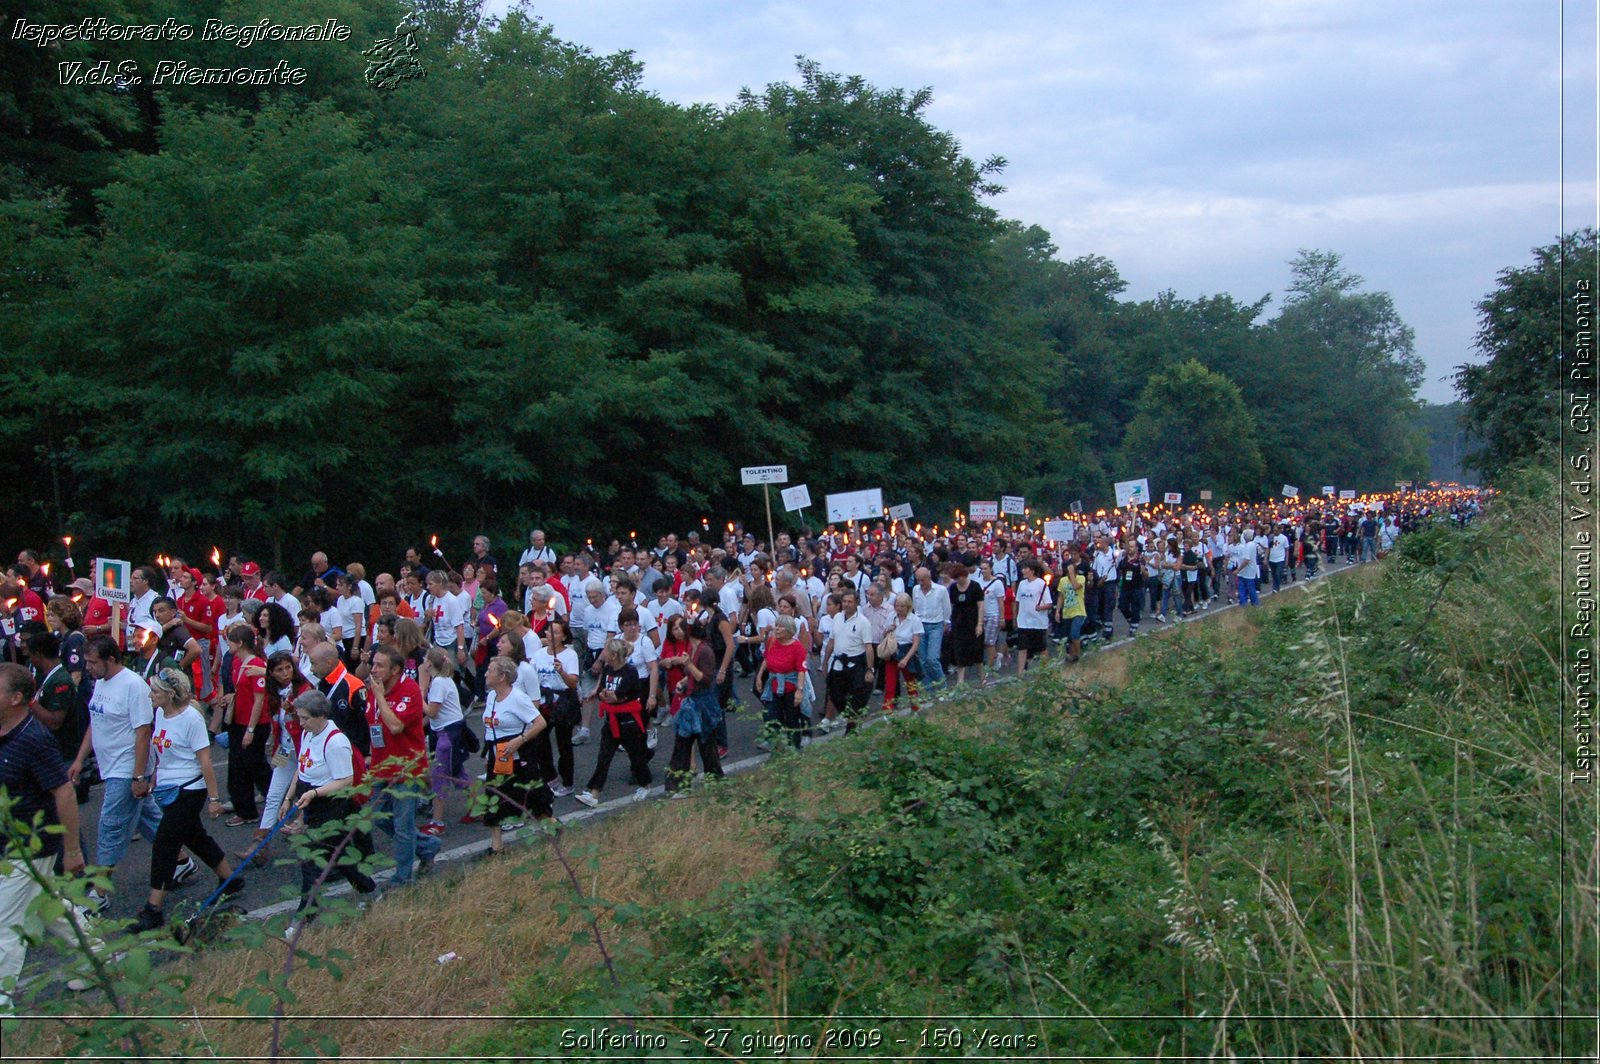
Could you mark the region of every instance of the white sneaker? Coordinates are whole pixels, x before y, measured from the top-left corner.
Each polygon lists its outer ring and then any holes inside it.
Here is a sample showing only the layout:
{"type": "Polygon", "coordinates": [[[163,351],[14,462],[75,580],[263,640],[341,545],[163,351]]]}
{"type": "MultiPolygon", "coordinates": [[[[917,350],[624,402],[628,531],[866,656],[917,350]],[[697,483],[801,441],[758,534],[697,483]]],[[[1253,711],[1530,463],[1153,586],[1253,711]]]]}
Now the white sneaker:
{"type": "Polygon", "coordinates": [[[586,727],[579,727],[574,733],[572,739],[573,745],[581,745],[589,741],[590,737],[590,730],[586,727]]]}
{"type": "Polygon", "coordinates": [[[380,887],[376,887],[373,891],[366,893],[358,894],[359,900],[357,904],[358,910],[366,910],[370,908],[378,902],[384,897],[384,890],[380,887]]]}
{"type": "Polygon", "coordinates": [[[199,867],[191,856],[181,864],[177,866],[172,874],[172,882],[175,887],[183,885],[199,872],[199,867]]]}
{"type": "Polygon", "coordinates": [[[110,895],[101,892],[98,888],[91,888],[87,892],[88,901],[97,915],[102,915],[109,909],[111,902],[110,895]]]}
{"type": "Polygon", "coordinates": [[[677,800],[686,799],[690,796],[687,792],[681,790],[675,791],[668,796],[670,800],[677,800]]]}
{"type": "Polygon", "coordinates": [[[577,792],[574,796],[579,802],[591,808],[596,808],[599,804],[599,798],[591,791],[586,790],[577,792]]]}
{"type": "Polygon", "coordinates": [[[644,787],[640,787],[634,792],[633,799],[636,803],[648,799],[649,793],[648,788],[644,787]]]}
{"type": "Polygon", "coordinates": [[[754,744],[759,750],[770,752],[772,748],[770,743],[765,740],[757,739],[754,744]]]}
{"type": "Polygon", "coordinates": [[[551,794],[555,797],[566,797],[573,793],[572,789],[559,782],[550,785],[551,794]]]}
{"type": "MultiPolygon", "coordinates": [[[[83,975],[67,979],[65,986],[68,990],[77,993],[81,993],[92,989],[96,984],[83,975]]],[[[126,958],[126,953],[120,951],[111,955],[106,962],[108,968],[114,969],[126,958]]]]}
{"type": "Polygon", "coordinates": [[[647,733],[647,748],[654,751],[657,747],[659,739],[659,729],[655,727],[650,727],[647,733]]]}

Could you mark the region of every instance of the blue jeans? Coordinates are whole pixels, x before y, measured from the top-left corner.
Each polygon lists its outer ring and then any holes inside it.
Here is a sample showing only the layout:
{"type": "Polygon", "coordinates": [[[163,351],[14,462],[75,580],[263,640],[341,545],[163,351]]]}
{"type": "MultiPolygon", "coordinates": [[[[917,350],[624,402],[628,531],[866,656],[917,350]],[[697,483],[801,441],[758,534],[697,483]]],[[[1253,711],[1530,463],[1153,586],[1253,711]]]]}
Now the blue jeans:
{"type": "Polygon", "coordinates": [[[1280,589],[1283,581],[1285,566],[1283,561],[1269,562],[1273,592],[1277,593],[1280,589]]]}
{"type": "Polygon", "coordinates": [[[921,680],[923,684],[929,685],[941,682],[944,676],[941,661],[942,644],[945,628],[943,623],[925,623],[923,625],[923,637],[919,650],[919,660],[921,667],[921,680]]]}
{"type": "Polygon", "coordinates": [[[1257,590],[1257,578],[1247,578],[1240,576],[1238,580],[1238,599],[1240,605],[1255,605],[1259,606],[1260,602],[1257,590]]]}
{"type": "Polygon", "coordinates": [[[441,840],[433,836],[419,836],[416,829],[417,811],[422,798],[423,785],[419,780],[404,783],[375,782],[372,804],[377,817],[375,826],[394,837],[396,866],[390,881],[391,886],[403,886],[412,882],[417,859],[431,860],[439,853],[441,840]]]}
{"type": "Polygon", "coordinates": [[[1377,554],[1377,541],[1375,537],[1367,537],[1363,536],[1361,540],[1361,561],[1371,561],[1376,560],[1377,554]]]}
{"type": "Polygon", "coordinates": [[[97,831],[95,865],[113,867],[125,856],[135,828],[147,842],[153,842],[162,817],[161,808],[151,795],[135,799],[131,793],[132,780],[128,778],[112,778],[105,780],[97,831]]]}

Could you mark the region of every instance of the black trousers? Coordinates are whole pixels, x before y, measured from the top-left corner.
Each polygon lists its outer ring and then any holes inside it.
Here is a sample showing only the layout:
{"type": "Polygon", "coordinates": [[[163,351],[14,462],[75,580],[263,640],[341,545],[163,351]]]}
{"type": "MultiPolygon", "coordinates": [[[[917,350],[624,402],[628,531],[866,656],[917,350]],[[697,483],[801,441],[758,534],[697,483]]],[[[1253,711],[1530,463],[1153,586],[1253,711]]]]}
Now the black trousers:
{"type": "Polygon", "coordinates": [[[612,761],[619,747],[626,752],[630,762],[633,782],[639,786],[648,786],[654,781],[649,766],[652,754],[647,745],[646,735],[632,714],[619,714],[614,719],[618,722],[620,737],[614,737],[607,715],[603,713],[598,723],[601,741],[596,766],[585,789],[597,794],[604,788],[612,761]]]}
{"type": "Polygon", "coordinates": [[[573,785],[574,770],[573,735],[576,726],[569,720],[558,720],[556,716],[547,714],[548,725],[530,743],[532,759],[537,767],[541,780],[547,783],[558,779],[569,788],[573,785]]]}
{"type": "Polygon", "coordinates": [[[228,794],[234,808],[234,815],[249,821],[258,821],[260,816],[257,804],[257,794],[266,795],[270,786],[272,767],[269,761],[270,752],[267,748],[272,725],[264,723],[255,725],[251,743],[247,748],[242,741],[248,729],[239,723],[227,726],[229,735],[227,785],[228,794]]]}
{"type": "Polygon", "coordinates": [[[181,790],[173,802],[163,808],[162,818],[151,848],[150,887],[156,890],[167,890],[174,886],[171,879],[182,850],[186,848],[207,866],[214,869],[224,860],[224,852],[205,830],[202,817],[207,800],[206,789],[181,790]]]}
{"type": "MultiPolygon", "coordinates": [[[[308,837],[307,844],[311,847],[310,856],[300,862],[301,888],[298,911],[306,910],[312,889],[334,851],[345,836],[345,830],[321,839],[308,837]]],[[[376,888],[375,882],[358,868],[357,863],[344,863],[348,857],[357,856],[363,860],[372,857],[372,841],[365,831],[357,831],[339,854],[338,860],[329,876],[342,875],[357,892],[369,893],[376,888]]],[[[308,836],[315,835],[318,827],[347,819],[354,810],[348,798],[327,796],[314,798],[303,814],[308,836]]]]}
{"type": "Polygon", "coordinates": [[[665,789],[670,793],[690,785],[693,778],[692,764],[694,749],[698,746],[702,765],[707,776],[723,777],[724,773],[720,764],[715,733],[709,732],[696,736],[676,736],[666,776],[665,789]]]}
{"type": "Polygon", "coordinates": [[[828,697],[844,716],[852,719],[860,716],[868,703],[872,688],[865,680],[866,666],[866,654],[852,656],[835,655],[833,661],[829,662],[825,685],[828,697]],[[842,661],[843,668],[832,667],[842,661]]]}

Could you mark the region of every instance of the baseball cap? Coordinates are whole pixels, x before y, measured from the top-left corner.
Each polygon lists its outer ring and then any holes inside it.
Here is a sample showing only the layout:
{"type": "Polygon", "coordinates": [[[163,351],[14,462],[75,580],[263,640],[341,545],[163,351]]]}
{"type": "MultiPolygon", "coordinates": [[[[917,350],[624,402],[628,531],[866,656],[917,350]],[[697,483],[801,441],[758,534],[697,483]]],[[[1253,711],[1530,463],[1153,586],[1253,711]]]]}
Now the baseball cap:
{"type": "Polygon", "coordinates": [[[259,575],[261,570],[259,564],[254,562],[247,562],[243,564],[241,571],[243,575],[259,575]]]}
{"type": "Polygon", "coordinates": [[[81,577],[71,582],[70,587],[79,591],[88,596],[94,595],[94,586],[91,580],[86,577],[81,577]]]}
{"type": "Polygon", "coordinates": [[[159,637],[164,633],[161,624],[152,619],[145,619],[137,622],[137,627],[141,630],[152,634],[159,637]]]}

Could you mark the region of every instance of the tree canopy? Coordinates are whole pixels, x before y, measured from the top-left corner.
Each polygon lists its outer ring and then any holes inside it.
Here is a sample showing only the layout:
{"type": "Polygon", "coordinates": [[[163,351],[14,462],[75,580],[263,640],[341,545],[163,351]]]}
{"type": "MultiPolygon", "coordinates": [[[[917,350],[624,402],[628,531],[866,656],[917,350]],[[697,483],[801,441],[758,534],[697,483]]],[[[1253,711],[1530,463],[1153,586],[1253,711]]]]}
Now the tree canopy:
{"type": "MultiPolygon", "coordinates": [[[[1243,303],[1227,295],[1128,301],[1114,263],[1092,254],[1064,261],[1042,228],[1000,218],[991,205],[1005,160],[974,161],[927,119],[931,90],[884,89],[802,59],[795,80],[746,91],[725,107],[673,105],[643,89],[639,63],[561,40],[524,6],[490,20],[472,0],[428,0],[419,10],[424,79],[377,93],[361,80],[362,52],[409,10],[388,0],[342,0],[326,13],[353,27],[349,42],[282,45],[279,55],[311,72],[305,86],[56,88],[54,68],[27,42],[0,41],[0,244],[11,267],[0,280],[0,345],[7,361],[0,453],[21,499],[14,535],[34,541],[84,529],[134,555],[227,543],[298,554],[315,544],[339,556],[433,533],[521,538],[531,522],[563,535],[682,524],[687,513],[753,511],[758,499],[738,482],[739,465],[785,462],[819,494],[877,486],[929,513],[999,492],[1023,494],[1045,511],[1107,495],[1121,457],[1144,463],[1152,479],[1227,476],[1209,487],[1257,495],[1284,480],[1378,486],[1403,466],[1417,375],[1409,328],[1328,251],[1295,262],[1279,316],[1262,321],[1269,297],[1243,303]],[[1213,440],[1209,454],[1168,453],[1179,411],[1191,413],[1186,440],[1213,440]]],[[[154,61],[159,47],[73,41],[60,58],[154,61]]],[[[239,49],[195,41],[192,62],[237,65],[239,49]]],[[[280,17],[262,2],[230,6],[231,20],[280,17]]],[[[72,20],[67,5],[48,0],[39,15],[72,20]]]]}
{"type": "Polygon", "coordinates": [[[1561,416],[1557,400],[1581,385],[1592,394],[1596,263],[1600,253],[1596,230],[1589,227],[1566,235],[1559,242],[1533,250],[1533,264],[1502,270],[1495,290],[1479,303],[1480,327],[1475,345],[1488,361],[1459,367],[1455,384],[1465,403],[1465,419],[1480,443],[1469,461],[1491,477],[1507,468],[1543,457],[1559,440],[1561,416]],[[1572,360],[1581,334],[1587,335],[1590,352],[1587,385],[1569,378],[1563,364],[1572,360]]]}

